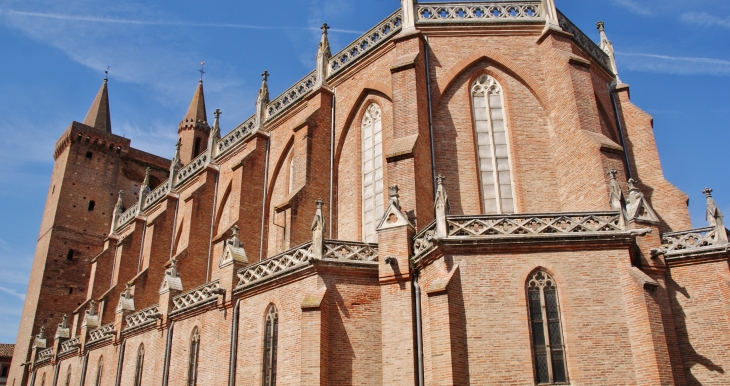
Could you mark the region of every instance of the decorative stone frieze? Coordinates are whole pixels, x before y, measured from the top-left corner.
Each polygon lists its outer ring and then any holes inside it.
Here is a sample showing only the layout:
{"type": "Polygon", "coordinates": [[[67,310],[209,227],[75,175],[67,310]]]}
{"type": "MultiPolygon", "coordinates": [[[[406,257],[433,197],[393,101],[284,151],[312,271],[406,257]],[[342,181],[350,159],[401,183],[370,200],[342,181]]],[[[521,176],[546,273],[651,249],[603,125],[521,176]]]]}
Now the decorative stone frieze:
{"type": "Polygon", "coordinates": [[[59,355],[63,355],[73,351],[77,349],[80,345],[80,341],[79,337],[75,337],[77,338],[70,339],[62,343],[61,344],[59,352],[58,356],[59,355]]]}
{"type": "Polygon", "coordinates": [[[126,316],[126,327],[124,331],[126,332],[134,329],[143,327],[154,323],[160,318],[159,305],[154,305],[144,309],[132,314],[126,316]]]}
{"type": "Polygon", "coordinates": [[[432,3],[417,4],[417,23],[421,25],[450,23],[448,24],[476,23],[520,22],[531,21],[542,22],[546,20],[541,1],[518,1],[506,3],[432,3]]]}
{"type": "Polygon", "coordinates": [[[329,74],[331,76],[342,71],[366,53],[388,40],[402,29],[403,24],[402,17],[402,10],[398,10],[352,43],[333,56],[329,63],[330,69],[329,74]]]}
{"type": "Polygon", "coordinates": [[[280,114],[299,100],[315,89],[317,82],[316,70],[315,70],[305,76],[304,78],[297,82],[283,93],[268,104],[267,113],[267,119],[271,119],[280,114]]]}

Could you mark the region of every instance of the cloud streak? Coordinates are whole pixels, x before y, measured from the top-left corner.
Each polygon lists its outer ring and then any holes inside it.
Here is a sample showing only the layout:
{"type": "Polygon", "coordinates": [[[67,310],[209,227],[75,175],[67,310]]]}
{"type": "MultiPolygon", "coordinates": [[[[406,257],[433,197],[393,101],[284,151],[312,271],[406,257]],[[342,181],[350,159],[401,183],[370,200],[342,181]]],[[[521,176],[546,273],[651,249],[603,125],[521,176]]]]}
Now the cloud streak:
{"type": "Polygon", "coordinates": [[[651,10],[645,7],[638,4],[632,0],[613,0],[614,3],[627,9],[631,12],[637,14],[647,16],[652,14],[651,10]]]}
{"type": "Polygon", "coordinates": [[[619,66],[633,71],[659,73],[679,75],[701,75],[724,76],[730,76],[730,61],[710,58],[692,57],[677,57],[664,55],[640,53],[630,53],[618,52],[619,66]]]}
{"type": "MultiPolygon", "coordinates": [[[[52,13],[31,12],[12,10],[6,10],[0,9],[0,15],[33,17],[69,21],[80,21],[98,23],[105,23],[150,26],[172,26],[220,28],[248,29],[261,30],[284,30],[307,31],[319,31],[319,27],[273,26],[264,26],[245,24],[213,23],[207,23],[172,20],[141,20],[102,17],[52,13]]],[[[330,32],[362,35],[363,31],[350,30],[344,29],[330,28],[330,32]]]]}
{"type": "Polygon", "coordinates": [[[0,291],[9,294],[18,298],[21,300],[25,301],[25,297],[26,297],[25,293],[19,293],[14,290],[8,288],[2,287],[0,287],[0,291]]]}
{"type": "Polygon", "coordinates": [[[680,19],[682,22],[704,26],[717,26],[726,28],[730,28],[730,17],[723,18],[711,15],[705,12],[686,12],[681,15],[680,19]]]}

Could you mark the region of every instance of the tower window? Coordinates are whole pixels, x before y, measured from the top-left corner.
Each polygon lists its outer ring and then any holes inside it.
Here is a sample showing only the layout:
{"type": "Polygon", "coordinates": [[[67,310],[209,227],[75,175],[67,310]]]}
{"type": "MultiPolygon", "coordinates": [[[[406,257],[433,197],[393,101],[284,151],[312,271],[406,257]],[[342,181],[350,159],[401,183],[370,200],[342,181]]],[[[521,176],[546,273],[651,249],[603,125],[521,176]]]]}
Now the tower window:
{"type": "Polygon", "coordinates": [[[268,307],[265,320],[264,343],[264,363],[263,372],[264,386],[275,386],[276,384],[277,347],[278,333],[278,313],[276,308],[273,304],[268,307]]]}
{"type": "Polygon", "coordinates": [[[73,249],[69,249],[66,258],[67,256],[67,260],[73,260],[74,254],[74,253],[73,249]]]}
{"type": "Polygon", "coordinates": [[[196,139],[195,137],[193,158],[198,156],[200,153],[201,138],[199,137],[197,137],[196,139]]]}
{"type": "Polygon", "coordinates": [[[89,159],[93,159],[92,158],[93,155],[91,151],[87,151],[85,157],[89,159]]]}
{"type": "Polygon", "coordinates": [[[568,379],[562,337],[562,331],[556,284],[553,278],[544,271],[538,270],[529,277],[527,284],[527,293],[529,305],[530,323],[532,342],[532,349],[536,382],[538,384],[544,384],[567,383],[568,379]]]}
{"type": "Polygon", "coordinates": [[[515,213],[512,189],[512,180],[507,133],[505,119],[502,88],[494,78],[488,75],[483,75],[476,80],[472,87],[472,94],[478,165],[483,205],[483,212],[488,214],[493,213],[501,214],[506,213],[515,213]]]}
{"type": "Polygon", "coordinates": [[[69,287],[69,294],[73,294],[73,287],[69,287]]]}
{"type": "Polygon", "coordinates": [[[381,108],[376,104],[371,104],[367,109],[362,120],[362,242],[377,242],[377,235],[375,231],[378,220],[383,216],[384,208],[383,183],[382,130],[381,108]]]}
{"type": "Polygon", "coordinates": [[[96,201],[93,200],[89,201],[88,207],[88,211],[93,211],[95,207],[95,202],[96,201]]]}

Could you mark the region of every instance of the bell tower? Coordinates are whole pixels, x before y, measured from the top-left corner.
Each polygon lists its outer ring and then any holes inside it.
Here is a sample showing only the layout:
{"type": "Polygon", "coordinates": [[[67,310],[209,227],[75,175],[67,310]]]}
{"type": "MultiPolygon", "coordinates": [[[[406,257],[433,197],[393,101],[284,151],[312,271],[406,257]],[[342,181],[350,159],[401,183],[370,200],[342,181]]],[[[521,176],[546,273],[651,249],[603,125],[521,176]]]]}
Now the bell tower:
{"type": "Polygon", "coordinates": [[[186,165],[206,150],[211,129],[207,122],[207,118],[203,88],[203,82],[201,78],[198,84],[184,119],[180,123],[178,127],[178,136],[181,144],[180,155],[180,160],[184,166],[186,165]]]}

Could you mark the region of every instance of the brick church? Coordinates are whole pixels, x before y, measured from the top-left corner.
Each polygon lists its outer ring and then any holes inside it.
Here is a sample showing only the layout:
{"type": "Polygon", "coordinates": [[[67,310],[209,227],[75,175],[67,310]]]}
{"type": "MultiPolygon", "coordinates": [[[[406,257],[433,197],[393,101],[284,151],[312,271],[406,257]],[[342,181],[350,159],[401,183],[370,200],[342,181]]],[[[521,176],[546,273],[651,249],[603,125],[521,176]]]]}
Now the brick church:
{"type": "Polygon", "coordinates": [[[179,142],[170,145],[172,160],[138,150],[113,132],[106,79],[83,122],[72,122],[56,143],[53,169],[8,386],[292,385],[730,385],[730,242],[710,189],[705,190],[708,227],[692,229],[685,195],[664,178],[653,133],[653,118],[630,102],[629,86],[619,79],[613,49],[602,24],[588,36],[556,9],[553,0],[452,3],[424,3],[402,0],[401,8],[333,56],[324,25],[314,70],[278,97],[270,99],[265,71],[253,115],[225,135],[220,111],[206,108],[202,79],[178,128],[179,142]]]}

